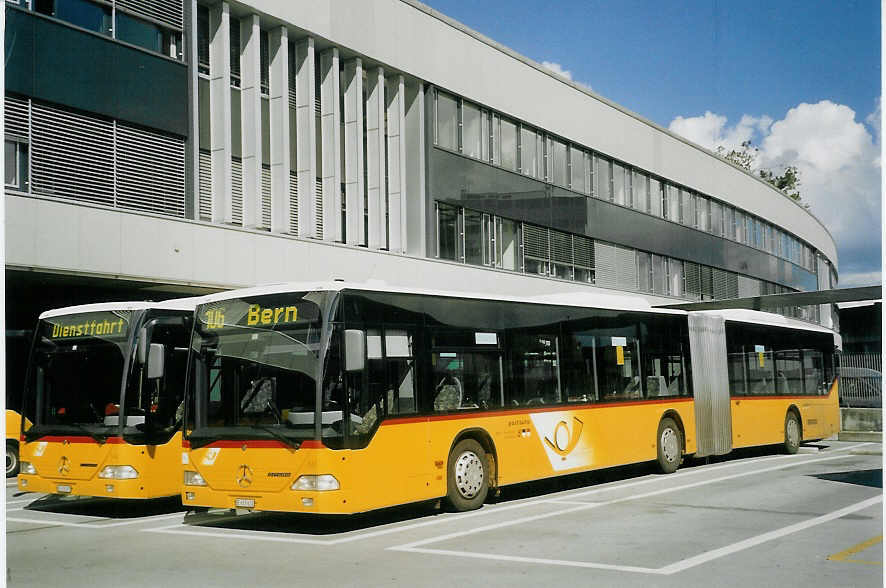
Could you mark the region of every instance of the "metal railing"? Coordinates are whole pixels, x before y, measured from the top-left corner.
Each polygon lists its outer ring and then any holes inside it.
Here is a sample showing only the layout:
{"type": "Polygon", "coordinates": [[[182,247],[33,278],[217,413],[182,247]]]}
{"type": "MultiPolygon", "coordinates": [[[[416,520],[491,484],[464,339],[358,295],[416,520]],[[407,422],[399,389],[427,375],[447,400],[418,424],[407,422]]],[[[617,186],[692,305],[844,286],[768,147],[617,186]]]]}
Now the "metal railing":
{"type": "Polygon", "coordinates": [[[878,353],[841,353],[840,358],[840,383],[839,387],[840,405],[845,407],[862,408],[882,408],[882,355],[878,353]]]}

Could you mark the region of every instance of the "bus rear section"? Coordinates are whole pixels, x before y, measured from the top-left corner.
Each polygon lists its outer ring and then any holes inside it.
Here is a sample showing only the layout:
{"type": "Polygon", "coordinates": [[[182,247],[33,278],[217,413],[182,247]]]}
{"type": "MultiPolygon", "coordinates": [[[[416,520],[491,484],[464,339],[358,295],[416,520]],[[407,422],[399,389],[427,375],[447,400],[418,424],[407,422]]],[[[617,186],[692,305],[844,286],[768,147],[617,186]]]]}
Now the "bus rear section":
{"type": "Polygon", "coordinates": [[[144,499],[178,495],[181,487],[181,429],[187,349],[194,302],[177,301],[166,303],[113,303],[81,306],[42,313],[38,324],[26,382],[25,401],[36,421],[23,435],[19,488],[26,491],[112,498],[144,499]]]}
{"type": "Polygon", "coordinates": [[[692,398],[692,379],[685,314],[561,306],[353,289],[325,291],[250,290],[228,299],[219,296],[197,309],[192,352],[193,422],[182,496],[185,506],[343,514],[444,497],[459,510],[479,507],[489,491],[497,486],[623,464],[658,460],[666,471],[676,469],[684,454],[695,452],[695,417],[692,398]]]}

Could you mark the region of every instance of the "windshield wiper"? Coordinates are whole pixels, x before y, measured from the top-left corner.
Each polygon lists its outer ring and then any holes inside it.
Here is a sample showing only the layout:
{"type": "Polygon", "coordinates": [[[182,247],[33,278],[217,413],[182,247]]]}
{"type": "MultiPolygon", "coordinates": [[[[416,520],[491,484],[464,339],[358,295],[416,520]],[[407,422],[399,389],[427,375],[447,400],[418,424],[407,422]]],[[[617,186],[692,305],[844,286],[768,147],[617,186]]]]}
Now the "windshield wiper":
{"type": "Polygon", "coordinates": [[[88,429],[83,425],[76,423],[68,423],[68,425],[76,428],[85,433],[99,444],[103,444],[107,441],[107,436],[103,437],[98,434],[93,432],[88,429]]]}
{"type": "Polygon", "coordinates": [[[286,436],[273,428],[264,426],[263,425],[253,424],[251,427],[265,432],[292,448],[298,450],[300,443],[286,436]]]}

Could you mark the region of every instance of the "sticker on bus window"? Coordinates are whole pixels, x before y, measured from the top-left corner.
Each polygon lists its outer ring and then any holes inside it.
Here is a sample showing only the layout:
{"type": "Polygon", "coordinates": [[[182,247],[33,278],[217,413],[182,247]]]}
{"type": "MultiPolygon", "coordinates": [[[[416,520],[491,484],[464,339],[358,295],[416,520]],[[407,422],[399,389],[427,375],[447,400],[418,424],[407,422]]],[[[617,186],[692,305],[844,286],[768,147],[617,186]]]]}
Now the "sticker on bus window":
{"type": "Polygon", "coordinates": [[[758,353],[765,353],[765,346],[763,345],[755,345],[755,352],[758,353]]]}
{"type": "Polygon", "coordinates": [[[493,332],[494,333],[475,332],[475,343],[479,345],[497,345],[497,334],[493,332]]]}
{"type": "Polygon", "coordinates": [[[622,346],[617,346],[616,349],[616,355],[617,365],[621,366],[625,364],[624,357],[624,347],[622,346]]]}
{"type": "Polygon", "coordinates": [[[613,337],[611,338],[612,342],[612,346],[619,347],[624,347],[628,344],[627,343],[626,337],[613,337]]]}

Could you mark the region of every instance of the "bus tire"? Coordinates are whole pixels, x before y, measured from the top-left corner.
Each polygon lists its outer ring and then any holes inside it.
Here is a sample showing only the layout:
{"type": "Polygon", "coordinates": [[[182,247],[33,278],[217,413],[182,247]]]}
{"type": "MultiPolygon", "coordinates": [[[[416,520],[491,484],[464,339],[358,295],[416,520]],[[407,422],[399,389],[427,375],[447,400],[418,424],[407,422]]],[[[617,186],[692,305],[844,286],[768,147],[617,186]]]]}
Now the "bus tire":
{"type": "Polygon", "coordinates": [[[17,476],[19,472],[20,466],[18,448],[16,444],[12,442],[6,442],[6,477],[8,478],[17,476]]]}
{"type": "Polygon", "coordinates": [[[677,470],[682,460],[682,435],[679,428],[674,420],[669,417],[665,417],[660,422],[657,434],[657,464],[661,473],[667,474],[672,473],[677,470]]]}
{"type": "Polygon", "coordinates": [[[485,501],[488,493],[489,481],[486,453],[482,446],[474,439],[468,438],[459,441],[451,451],[448,460],[447,487],[447,501],[451,508],[458,512],[473,510],[481,507],[485,501]]]}
{"type": "Polygon", "coordinates": [[[801,428],[796,412],[788,410],[785,420],[785,426],[784,449],[787,454],[796,454],[799,448],[801,437],[801,428]]]}

